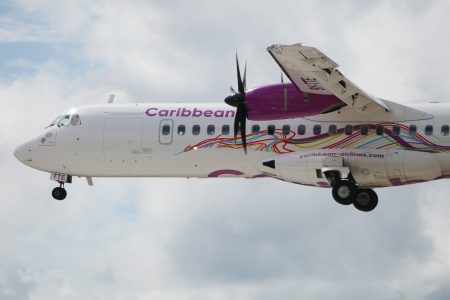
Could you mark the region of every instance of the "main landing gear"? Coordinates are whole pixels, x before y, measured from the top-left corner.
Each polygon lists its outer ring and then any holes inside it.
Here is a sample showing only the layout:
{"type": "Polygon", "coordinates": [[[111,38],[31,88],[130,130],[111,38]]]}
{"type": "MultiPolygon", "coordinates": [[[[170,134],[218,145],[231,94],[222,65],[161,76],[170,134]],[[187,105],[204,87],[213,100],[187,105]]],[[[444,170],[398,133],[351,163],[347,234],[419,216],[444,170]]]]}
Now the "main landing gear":
{"type": "Polygon", "coordinates": [[[358,210],[366,212],[371,211],[377,206],[378,202],[378,197],[376,193],[371,189],[362,189],[358,188],[356,184],[349,180],[340,179],[334,182],[332,190],[332,195],[336,202],[343,205],[348,205],[353,204],[358,210]]]}

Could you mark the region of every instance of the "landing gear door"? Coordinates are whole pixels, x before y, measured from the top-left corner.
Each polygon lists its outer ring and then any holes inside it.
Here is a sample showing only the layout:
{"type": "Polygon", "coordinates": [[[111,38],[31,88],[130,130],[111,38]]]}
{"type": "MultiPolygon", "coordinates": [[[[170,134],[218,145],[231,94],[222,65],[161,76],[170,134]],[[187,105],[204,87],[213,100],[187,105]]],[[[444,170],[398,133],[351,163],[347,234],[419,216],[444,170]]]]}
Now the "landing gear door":
{"type": "Polygon", "coordinates": [[[392,185],[399,185],[403,184],[406,180],[404,171],[403,166],[403,159],[399,152],[400,151],[391,151],[393,152],[388,152],[386,156],[387,172],[388,178],[392,185]]]}
{"type": "Polygon", "coordinates": [[[160,144],[164,145],[168,145],[172,143],[173,137],[173,120],[168,119],[164,119],[160,121],[159,134],[159,140],[160,144]]]}

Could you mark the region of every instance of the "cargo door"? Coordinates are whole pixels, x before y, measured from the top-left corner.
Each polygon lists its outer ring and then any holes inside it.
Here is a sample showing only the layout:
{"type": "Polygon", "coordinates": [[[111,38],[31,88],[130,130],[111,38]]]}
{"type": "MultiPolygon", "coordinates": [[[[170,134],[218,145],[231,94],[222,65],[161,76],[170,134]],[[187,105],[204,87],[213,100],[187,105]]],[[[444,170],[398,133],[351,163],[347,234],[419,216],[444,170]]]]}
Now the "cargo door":
{"type": "Polygon", "coordinates": [[[113,163],[127,163],[136,162],[141,158],[142,140],[142,136],[143,116],[109,116],[105,118],[104,137],[104,157],[105,161],[113,163]]]}

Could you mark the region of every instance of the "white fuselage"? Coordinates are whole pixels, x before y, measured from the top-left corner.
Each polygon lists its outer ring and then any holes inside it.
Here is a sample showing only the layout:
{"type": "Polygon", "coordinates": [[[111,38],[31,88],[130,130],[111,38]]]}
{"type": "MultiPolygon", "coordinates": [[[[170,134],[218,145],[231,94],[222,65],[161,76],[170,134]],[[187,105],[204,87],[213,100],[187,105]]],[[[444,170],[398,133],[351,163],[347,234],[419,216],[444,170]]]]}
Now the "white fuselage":
{"type": "Polygon", "coordinates": [[[311,117],[270,121],[247,121],[247,131],[248,155],[244,153],[240,138],[234,139],[233,132],[234,109],[228,105],[199,103],[193,104],[182,103],[162,104],[141,103],[137,104],[110,104],[82,107],[71,110],[70,117],[77,114],[81,122],[72,125],[48,127],[40,134],[17,148],[15,154],[18,159],[31,167],[48,172],[90,177],[202,177],[234,176],[252,178],[268,176],[297,183],[318,186],[330,186],[320,171],[325,167],[340,165],[350,167],[352,176],[362,186],[383,187],[432,180],[450,176],[450,137],[446,128],[450,123],[450,105],[440,104],[428,104],[415,107],[412,114],[405,106],[398,106],[388,115],[362,115],[347,107],[335,112],[311,117]],[[272,160],[276,164],[274,168],[261,164],[272,160]]]}

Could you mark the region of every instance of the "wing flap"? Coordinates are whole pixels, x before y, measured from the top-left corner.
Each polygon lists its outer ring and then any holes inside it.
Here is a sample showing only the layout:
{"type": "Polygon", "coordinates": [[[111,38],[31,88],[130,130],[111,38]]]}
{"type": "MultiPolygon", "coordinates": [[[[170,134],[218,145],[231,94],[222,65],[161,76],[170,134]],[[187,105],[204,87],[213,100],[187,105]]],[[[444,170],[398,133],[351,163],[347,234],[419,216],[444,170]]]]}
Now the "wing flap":
{"type": "Polygon", "coordinates": [[[303,92],[321,94],[333,94],[345,103],[357,111],[363,113],[371,113],[380,110],[390,111],[389,107],[386,103],[379,99],[370,95],[357,86],[347,78],[337,69],[340,66],[316,48],[304,46],[300,44],[294,44],[292,45],[270,45],[267,49],[272,56],[293,83],[303,92]]]}

